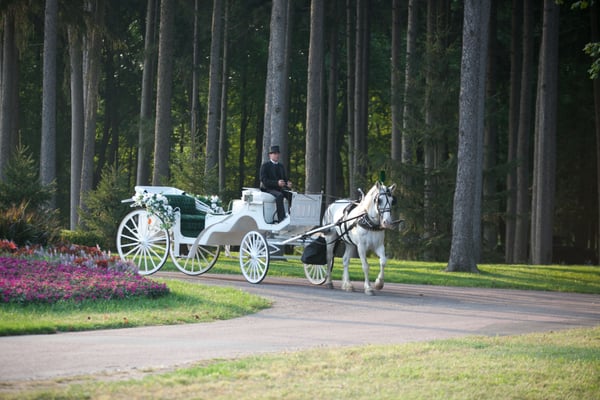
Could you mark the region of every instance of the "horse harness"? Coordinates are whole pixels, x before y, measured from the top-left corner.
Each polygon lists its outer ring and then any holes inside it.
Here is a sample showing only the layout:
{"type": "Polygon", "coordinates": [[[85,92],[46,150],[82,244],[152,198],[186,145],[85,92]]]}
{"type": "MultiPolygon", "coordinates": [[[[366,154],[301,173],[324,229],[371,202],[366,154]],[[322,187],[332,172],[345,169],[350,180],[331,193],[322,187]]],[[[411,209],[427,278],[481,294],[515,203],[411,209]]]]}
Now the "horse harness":
{"type": "Polygon", "coordinates": [[[388,189],[384,192],[380,192],[376,198],[378,214],[380,215],[379,221],[372,221],[367,212],[365,212],[353,218],[348,218],[348,216],[352,210],[358,206],[359,202],[353,202],[347,205],[343,212],[342,220],[337,223],[340,227],[341,234],[338,240],[343,240],[353,245],[357,246],[351,239],[348,232],[353,229],[357,225],[369,231],[380,231],[384,229],[381,225],[381,216],[383,213],[391,211],[391,204],[387,196],[391,194],[388,189]],[[378,203],[382,195],[385,199],[385,204],[382,206],[378,203]]]}

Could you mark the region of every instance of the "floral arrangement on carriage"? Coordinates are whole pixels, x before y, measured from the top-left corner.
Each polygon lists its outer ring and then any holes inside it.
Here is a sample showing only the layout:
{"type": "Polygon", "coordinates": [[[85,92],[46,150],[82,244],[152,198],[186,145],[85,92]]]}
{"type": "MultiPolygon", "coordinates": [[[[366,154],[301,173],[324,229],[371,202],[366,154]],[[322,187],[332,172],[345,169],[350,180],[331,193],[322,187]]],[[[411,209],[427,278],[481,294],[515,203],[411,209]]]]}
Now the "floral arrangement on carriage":
{"type": "MultiPolygon", "coordinates": [[[[158,217],[161,221],[161,228],[166,229],[170,229],[175,223],[175,212],[180,207],[174,207],[169,204],[169,197],[160,193],[137,192],[132,198],[133,202],[132,207],[142,207],[151,215],[158,217]]],[[[204,196],[200,195],[190,195],[195,201],[195,209],[206,214],[220,214],[224,213],[221,200],[217,195],[204,196]]]]}

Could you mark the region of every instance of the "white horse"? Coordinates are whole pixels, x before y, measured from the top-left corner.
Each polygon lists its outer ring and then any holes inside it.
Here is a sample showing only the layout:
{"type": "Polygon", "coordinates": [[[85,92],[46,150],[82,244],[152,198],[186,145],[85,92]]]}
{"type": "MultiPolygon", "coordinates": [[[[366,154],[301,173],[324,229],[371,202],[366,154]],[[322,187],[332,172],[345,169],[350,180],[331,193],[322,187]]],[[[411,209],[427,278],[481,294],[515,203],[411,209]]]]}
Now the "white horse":
{"type": "Polygon", "coordinates": [[[369,280],[369,265],[367,261],[367,251],[372,250],[379,256],[380,271],[374,286],[378,291],[384,287],[384,268],[387,261],[384,243],[384,229],[390,229],[396,225],[391,216],[391,209],[394,199],[392,194],[396,187],[395,183],[388,187],[378,181],[363,197],[358,204],[350,200],[339,200],[331,204],[325,211],[322,222],[322,226],[333,225],[325,234],[327,245],[327,277],[325,283],[328,288],[333,288],[331,277],[334,260],[334,248],[339,240],[343,240],[345,244],[345,251],[343,257],[343,268],[342,289],[348,291],[354,291],[349,278],[348,267],[353,248],[355,247],[361,260],[364,277],[364,290],[367,295],[373,295],[374,291],[369,280]]]}

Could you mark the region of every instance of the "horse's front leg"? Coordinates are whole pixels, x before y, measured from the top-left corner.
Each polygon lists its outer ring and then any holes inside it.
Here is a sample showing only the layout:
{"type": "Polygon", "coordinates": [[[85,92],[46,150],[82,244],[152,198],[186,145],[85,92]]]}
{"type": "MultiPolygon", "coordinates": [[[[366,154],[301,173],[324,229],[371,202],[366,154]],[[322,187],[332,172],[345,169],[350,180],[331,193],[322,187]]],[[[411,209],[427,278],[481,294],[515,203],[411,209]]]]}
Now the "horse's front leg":
{"type": "Polygon", "coordinates": [[[384,245],[382,245],[376,249],[375,253],[379,256],[379,260],[380,270],[377,278],[374,285],[375,289],[380,290],[384,287],[384,269],[386,265],[387,261],[387,258],[385,253],[385,249],[384,245]]]}
{"type": "Polygon", "coordinates": [[[374,295],[374,290],[370,283],[369,278],[369,271],[370,267],[367,261],[367,250],[359,246],[358,250],[358,254],[361,260],[362,268],[364,276],[364,290],[365,294],[370,295],[374,295]]]}

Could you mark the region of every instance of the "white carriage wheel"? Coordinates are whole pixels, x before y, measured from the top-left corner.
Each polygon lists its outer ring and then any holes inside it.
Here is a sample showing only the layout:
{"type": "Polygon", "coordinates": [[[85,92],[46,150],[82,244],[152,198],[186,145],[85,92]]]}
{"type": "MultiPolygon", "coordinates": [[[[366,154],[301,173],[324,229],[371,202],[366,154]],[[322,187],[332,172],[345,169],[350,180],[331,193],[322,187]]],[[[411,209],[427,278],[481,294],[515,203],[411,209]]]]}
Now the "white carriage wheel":
{"type": "Polygon", "coordinates": [[[308,279],[310,283],[315,285],[319,285],[323,284],[326,280],[327,276],[327,265],[308,264],[304,264],[304,270],[306,278],[308,279]]]}
{"type": "Polygon", "coordinates": [[[243,238],[240,247],[239,255],[240,257],[240,266],[242,273],[248,282],[255,284],[262,282],[266,275],[268,270],[270,257],[269,250],[265,237],[257,231],[249,231],[243,238]]]}
{"type": "Polygon", "coordinates": [[[126,215],[120,224],[117,233],[117,249],[121,259],[132,262],[138,266],[138,273],[141,275],[149,275],[154,273],[160,269],[164,264],[168,257],[170,245],[170,237],[168,231],[161,227],[162,222],[160,218],[149,214],[146,210],[138,209],[126,215]]]}
{"type": "MultiPolygon", "coordinates": [[[[175,257],[175,252],[171,250],[171,258],[176,267],[182,272],[188,275],[196,276],[204,273],[210,270],[216,262],[220,253],[220,246],[204,246],[198,245],[198,237],[193,245],[180,245],[180,249],[179,256],[175,257]]],[[[174,241],[172,245],[178,245],[174,241]]]]}

